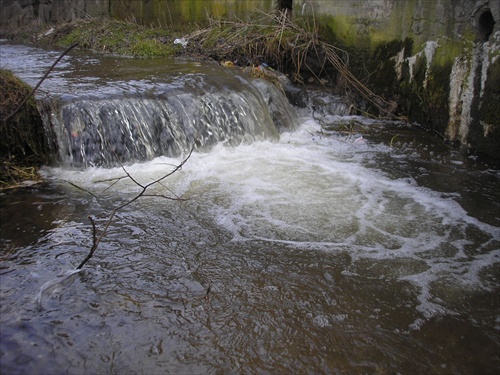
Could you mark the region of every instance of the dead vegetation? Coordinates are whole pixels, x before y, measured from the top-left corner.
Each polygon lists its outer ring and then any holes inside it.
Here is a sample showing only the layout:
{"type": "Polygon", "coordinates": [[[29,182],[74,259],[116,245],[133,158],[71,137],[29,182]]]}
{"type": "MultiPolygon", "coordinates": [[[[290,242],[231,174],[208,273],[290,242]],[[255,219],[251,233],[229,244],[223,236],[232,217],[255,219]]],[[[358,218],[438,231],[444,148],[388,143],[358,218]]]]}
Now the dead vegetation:
{"type": "Polygon", "coordinates": [[[238,20],[234,21],[211,20],[209,26],[189,34],[185,38],[192,51],[200,48],[204,50],[204,54],[218,61],[231,61],[240,66],[247,66],[256,67],[264,63],[274,69],[287,75],[295,84],[306,84],[309,77],[320,83],[327,77],[339,92],[353,91],[362,97],[374,106],[381,116],[390,116],[396,107],[395,103],[387,101],[372,91],[355,77],[349,69],[349,57],[347,52],[322,40],[315,22],[314,18],[292,18],[285,10],[268,13],[259,12],[260,17],[249,21],[238,20]]]}
{"type": "Polygon", "coordinates": [[[38,166],[46,161],[47,148],[44,139],[44,132],[42,122],[33,99],[27,100],[31,88],[16,77],[9,71],[0,69],[0,125],[0,189],[13,186],[26,179],[34,180],[39,179],[36,172],[38,166]],[[28,100],[23,107],[19,109],[19,103],[28,100]]]}
{"type": "MultiPolygon", "coordinates": [[[[213,60],[243,67],[250,76],[267,79],[279,87],[283,85],[283,78],[297,84],[307,84],[312,81],[322,84],[329,83],[329,88],[340,94],[354,94],[368,102],[372,113],[385,117],[391,117],[398,104],[386,100],[372,91],[351,73],[349,66],[349,56],[347,52],[323,40],[313,17],[292,17],[285,9],[267,13],[256,11],[255,17],[249,20],[220,20],[210,19],[207,27],[200,28],[184,36],[185,45],[176,45],[172,30],[155,29],[148,31],[143,26],[138,34],[138,25],[130,22],[100,22],[103,28],[96,32],[90,25],[98,20],[84,20],[43,33],[46,37],[65,45],[80,43],[81,48],[94,49],[143,57],[157,57],[171,54],[179,56],[213,60]],[[138,39],[141,34],[144,40],[138,39]]],[[[47,147],[44,143],[43,127],[33,99],[28,100],[23,109],[8,119],[18,104],[29,97],[30,88],[17,82],[14,76],[8,72],[0,71],[0,82],[2,89],[0,93],[0,154],[2,158],[0,168],[0,181],[2,185],[14,183],[31,175],[31,167],[46,162],[47,147]],[[29,167],[26,171],[23,163],[29,167]]]]}
{"type": "MultiPolygon", "coordinates": [[[[257,10],[247,20],[235,19],[229,20],[208,18],[208,26],[189,25],[185,27],[184,31],[161,27],[146,28],[133,20],[127,21],[107,20],[88,18],[67,24],[59,25],[45,32],[38,31],[35,37],[38,43],[48,42],[64,46],[79,42],[81,48],[110,53],[146,58],[172,56],[179,56],[202,60],[233,63],[238,66],[247,68],[258,67],[264,62],[276,72],[284,74],[295,84],[321,84],[341,95],[348,94],[359,96],[375,110],[370,112],[384,117],[391,116],[398,105],[376,94],[350,72],[348,52],[324,40],[314,16],[293,16],[284,8],[267,13],[257,10]]],[[[264,72],[250,70],[248,72],[267,79],[274,80],[270,69],[264,72]]]]}
{"type": "Polygon", "coordinates": [[[15,76],[9,71],[0,69],[0,107],[0,189],[17,186],[19,182],[27,180],[40,180],[37,171],[39,165],[47,162],[49,158],[49,152],[42,121],[36,106],[33,95],[61,59],[78,44],[74,44],[65,50],[47,71],[36,86],[32,88],[15,76]]]}

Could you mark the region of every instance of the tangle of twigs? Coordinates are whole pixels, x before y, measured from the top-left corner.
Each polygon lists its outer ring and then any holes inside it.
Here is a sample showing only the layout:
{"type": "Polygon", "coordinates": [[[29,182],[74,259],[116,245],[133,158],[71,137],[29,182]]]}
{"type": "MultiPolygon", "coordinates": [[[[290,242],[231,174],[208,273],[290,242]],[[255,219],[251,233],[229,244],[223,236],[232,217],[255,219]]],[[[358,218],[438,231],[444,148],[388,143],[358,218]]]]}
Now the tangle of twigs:
{"type": "Polygon", "coordinates": [[[303,83],[302,72],[307,72],[318,79],[322,74],[332,70],[338,72],[338,82],[356,91],[369,102],[373,104],[383,115],[390,116],[395,108],[395,103],[388,101],[376,94],[356,78],[349,69],[349,57],[347,52],[333,45],[322,41],[314,18],[312,20],[288,17],[287,10],[269,13],[260,12],[263,16],[258,19],[247,21],[240,20],[230,21],[211,20],[210,27],[198,31],[186,37],[187,40],[193,40],[207,48],[212,56],[219,60],[237,60],[244,56],[246,60],[243,65],[257,64],[262,61],[274,66],[282,73],[289,74],[295,82],[303,83]],[[315,62],[313,67],[310,62],[315,62]]]}
{"type": "MultiPolygon", "coordinates": [[[[161,184],[162,181],[180,170],[188,160],[194,150],[194,145],[185,159],[172,170],[161,177],[153,181],[146,184],[142,184],[135,179],[126,169],[122,164],[121,168],[125,172],[125,176],[113,180],[130,179],[136,185],[140,187],[140,191],[134,197],[122,204],[112,210],[104,225],[100,233],[98,234],[96,223],[92,216],[88,217],[92,227],[92,245],[87,255],[77,267],[73,270],[69,270],[53,279],[43,284],[37,296],[37,305],[40,310],[42,306],[42,298],[44,293],[52,290],[58,285],[62,283],[73,275],[81,271],[84,265],[92,258],[100,243],[104,238],[111,223],[116,213],[137,200],[142,197],[159,197],[176,201],[185,201],[186,199],[175,196],[173,197],[161,194],[148,194],[148,189],[157,184],[161,184]]],[[[71,185],[85,191],[95,197],[96,195],[72,183],[71,185]]],[[[208,299],[210,287],[205,297],[208,299]]]]}

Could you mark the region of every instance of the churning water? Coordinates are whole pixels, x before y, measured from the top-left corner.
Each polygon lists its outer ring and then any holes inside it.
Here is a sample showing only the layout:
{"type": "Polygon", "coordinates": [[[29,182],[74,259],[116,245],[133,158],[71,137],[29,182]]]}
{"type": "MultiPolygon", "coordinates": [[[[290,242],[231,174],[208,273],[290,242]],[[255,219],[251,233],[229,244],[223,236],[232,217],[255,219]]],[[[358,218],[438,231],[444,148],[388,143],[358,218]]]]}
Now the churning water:
{"type": "MultiPolygon", "coordinates": [[[[190,140],[199,139],[204,121],[216,131],[221,115],[209,121],[206,111],[187,113],[198,133],[169,155],[137,154],[124,167],[84,161],[87,154],[77,147],[80,165],[69,157],[60,167],[44,167],[45,183],[1,194],[1,327],[0,364],[2,373],[128,373],[151,374],[178,373],[496,373],[499,363],[500,319],[498,298],[500,250],[499,173],[441,144],[438,140],[403,124],[378,122],[359,117],[336,115],[324,116],[329,122],[362,124],[363,138],[326,131],[306,113],[299,120],[291,113],[288,120],[268,107],[278,94],[267,97],[244,78],[238,78],[247,95],[235,86],[220,88],[232,104],[233,115],[240,119],[245,108],[248,127],[259,121],[269,134],[252,133],[252,129],[237,130],[237,142],[215,137],[192,154],[182,169],[151,187],[140,198],[117,212],[92,259],[78,272],[72,272],[88,253],[93,241],[91,215],[100,234],[113,209],[135,197],[145,185],[163,177],[186,157],[190,140]],[[278,118],[298,125],[271,127],[278,118]],[[249,94],[256,107],[246,108],[249,94]],[[176,202],[161,196],[183,198],[176,202]]],[[[128,93],[131,84],[141,89],[141,99],[157,100],[152,93],[143,94],[144,86],[157,93],[157,84],[130,68],[139,62],[117,59],[116,75],[128,73],[136,80],[115,79],[128,93]]],[[[226,72],[203,66],[190,77],[205,82],[230,82],[226,72]]],[[[62,95],[71,82],[60,70],[49,84],[52,95],[62,95]]],[[[183,90],[180,62],[173,62],[164,74],[183,90]]],[[[213,99],[193,96],[188,100],[204,100],[215,114],[223,101],[213,89],[213,99]]],[[[98,91],[100,104],[109,105],[105,93],[111,80],[85,88],[98,91]]],[[[166,103],[155,105],[159,117],[173,109],[166,103]]],[[[75,105],[74,99],[56,97],[58,104],[75,105]]],[[[52,122],[68,125],[59,111],[48,115],[62,120],[52,122]]],[[[145,103],[134,97],[130,113],[145,103]]],[[[98,106],[89,95],[84,97],[85,106],[98,106]]],[[[88,82],[99,79],[89,73],[88,82]]],[[[77,128],[80,135],[87,125],[77,128]]]]}

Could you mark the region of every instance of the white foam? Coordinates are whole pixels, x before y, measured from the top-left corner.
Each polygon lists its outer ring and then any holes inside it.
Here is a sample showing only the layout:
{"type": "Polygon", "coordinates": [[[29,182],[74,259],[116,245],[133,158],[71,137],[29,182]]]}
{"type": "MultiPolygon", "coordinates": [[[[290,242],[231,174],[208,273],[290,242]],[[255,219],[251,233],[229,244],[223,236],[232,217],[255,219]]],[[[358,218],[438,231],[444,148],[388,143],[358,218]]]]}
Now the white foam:
{"type": "MultiPolygon", "coordinates": [[[[284,134],[279,142],[264,141],[236,147],[217,146],[209,153],[194,153],[181,171],[165,180],[166,184],[177,196],[189,197],[191,203],[204,207],[215,217],[215,221],[237,236],[287,241],[293,238],[300,242],[330,242],[366,246],[366,240],[371,236],[373,248],[388,248],[406,252],[425,251],[448,240],[446,232],[454,228],[464,228],[471,224],[498,237],[498,230],[471,217],[453,199],[419,186],[411,179],[391,179],[372,169],[366,169],[356,159],[357,150],[353,145],[330,137],[321,137],[319,124],[307,120],[297,132],[284,134]]],[[[109,186],[108,179],[126,176],[123,168],[90,168],[85,171],[72,171],[55,168],[44,172],[98,193],[109,186]]],[[[149,162],[125,167],[127,172],[143,185],[171,171],[181,160],[162,157],[149,162]]],[[[133,194],[139,188],[131,181],[122,180],[110,190],[133,194]]],[[[162,193],[165,187],[159,185],[155,192],[162,193]]]]}
{"type": "MultiPolygon", "coordinates": [[[[401,272],[400,280],[411,282],[420,289],[417,309],[425,320],[436,315],[454,312],[443,307],[431,292],[431,284],[442,278],[462,280],[461,288],[484,288],[478,273],[487,266],[499,262],[500,250],[480,252],[473,256],[467,255],[465,249],[472,241],[467,234],[470,230],[479,231],[486,240],[478,249],[491,247],[500,237],[500,229],[484,223],[472,217],[450,196],[420,186],[411,178],[391,179],[375,169],[366,169],[357,157],[366,151],[346,141],[321,135],[320,125],[309,119],[295,132],[283,134],[278,142],[263,141],[232,147],[218,146],[208,153],[194,153],[181,171],[168,178],[163,186],[157,186],[156,193],[167,193],[167,188],[178,196],[189,198],[186,207],[192,209],[232,235],[234,241],[260,240],[286,243],[302,249],[328,251],[348,251],[353,263],[360,259],[408,259],[408,264],[401,272]],[[422,262],[427,265],[422,272],[422,262]]],[[[92,182],[125,175],[121,168],[106,169],[91,168],[83,172],[51,169],[47,173],[83,186],[87,189],[102,190],[109,183],[100,183],[95,187],[92,182]]],[[[161,157],[150,162],[126,167],[127,171],[142,183],[147,183],[164,174],[182,160],[161,157]]],[[[113,187],[111,191],[132,193],[138,189],[132,182],[122,182],[113,187]]],[[[413,323],[412,328],[419,329],[420,318],[413,323]]],[[[351,271],[345,270],[344,277],[351,277],[351,271]]],[[[391,152],[378,147],[376,152],[391,152]]]]}

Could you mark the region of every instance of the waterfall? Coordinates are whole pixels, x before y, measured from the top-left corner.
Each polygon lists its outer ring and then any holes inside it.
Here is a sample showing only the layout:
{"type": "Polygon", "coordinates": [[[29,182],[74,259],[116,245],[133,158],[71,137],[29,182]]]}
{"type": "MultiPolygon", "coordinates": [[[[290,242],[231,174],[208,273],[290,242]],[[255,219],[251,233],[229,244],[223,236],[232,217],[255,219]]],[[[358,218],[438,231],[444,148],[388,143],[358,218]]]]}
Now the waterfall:
{"type": "Polygon", "coordinates": [[[277,140],[281,131],[295,128],[298,124],[297,114],[282,92],[265,80],[248,80],[235,75],[235,83],[215,85],[200,77],[188,85],[161,85],[143,92],[102,94],[65,94],[49,99],[39,99],[40,111],[60,164],[70,167],[103,166],[149,160],[162,155],[176,157],[194,146],[198,150],[203,151],[220,142],[230,146],[266,139],[277,140]]]}

